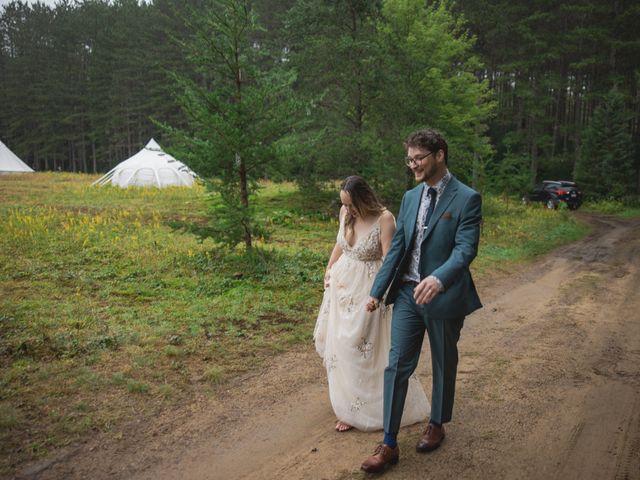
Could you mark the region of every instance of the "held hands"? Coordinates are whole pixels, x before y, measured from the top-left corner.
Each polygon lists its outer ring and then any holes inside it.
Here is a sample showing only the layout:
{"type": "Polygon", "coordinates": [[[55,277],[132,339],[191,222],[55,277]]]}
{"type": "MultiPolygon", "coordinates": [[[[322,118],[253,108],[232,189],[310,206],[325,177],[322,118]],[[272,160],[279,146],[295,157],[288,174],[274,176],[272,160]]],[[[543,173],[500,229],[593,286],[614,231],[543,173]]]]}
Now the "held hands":
{"type": "Polygon", "coordinates": [[[417,304],[426,304],[430,303],[441,290],[441,286],[438,281],[434,276],[428,276],[421,281],[414,289],[414,298],[417,304]]]}
{"type": "Polygon", "coordinates": [[[374,312],[379,306],[380,301],[377,299],[369,296],[369,300],[367,302],[366,306],[366,310],[369,312],[374,312]]]}

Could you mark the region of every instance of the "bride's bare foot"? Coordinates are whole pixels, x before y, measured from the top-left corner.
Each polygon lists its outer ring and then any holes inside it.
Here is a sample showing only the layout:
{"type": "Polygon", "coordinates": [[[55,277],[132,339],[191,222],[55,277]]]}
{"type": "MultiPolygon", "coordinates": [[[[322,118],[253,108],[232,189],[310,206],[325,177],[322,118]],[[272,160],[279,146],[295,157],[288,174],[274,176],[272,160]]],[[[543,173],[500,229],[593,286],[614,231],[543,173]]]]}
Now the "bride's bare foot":
{"type": "Polygon", "coordinates": [[[345,432],[350,430],[354,428],[354,427],[344,422],[340,421],[338,421],[335,427],[335,430],[339,432],[345,432]]]}

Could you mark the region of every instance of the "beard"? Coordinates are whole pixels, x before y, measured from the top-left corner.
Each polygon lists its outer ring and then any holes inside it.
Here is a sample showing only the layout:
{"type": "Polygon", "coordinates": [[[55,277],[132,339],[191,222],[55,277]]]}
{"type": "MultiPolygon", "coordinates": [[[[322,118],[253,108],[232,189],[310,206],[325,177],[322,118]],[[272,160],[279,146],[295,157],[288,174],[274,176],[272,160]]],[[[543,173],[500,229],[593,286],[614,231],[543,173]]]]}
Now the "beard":
{"type": "Polygon", "coordinates": [[[414,170],[414,175],[417,182],[427,182],[432,179],[436,177],[438,173],[438,168],[434,163],[430,163],[419,169],[414,170]]]}

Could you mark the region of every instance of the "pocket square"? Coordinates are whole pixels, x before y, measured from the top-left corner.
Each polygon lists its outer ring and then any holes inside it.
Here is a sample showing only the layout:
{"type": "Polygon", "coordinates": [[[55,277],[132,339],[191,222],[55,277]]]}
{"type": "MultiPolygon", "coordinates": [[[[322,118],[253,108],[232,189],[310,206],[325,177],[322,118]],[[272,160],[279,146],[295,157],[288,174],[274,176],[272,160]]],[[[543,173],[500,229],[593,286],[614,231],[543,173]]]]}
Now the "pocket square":
{"type": "Polygon", "coordinates": [[[450,212],[444,212],[440,218],[444,220],[451,220],[452,218],[452,216],[450,212]]]}

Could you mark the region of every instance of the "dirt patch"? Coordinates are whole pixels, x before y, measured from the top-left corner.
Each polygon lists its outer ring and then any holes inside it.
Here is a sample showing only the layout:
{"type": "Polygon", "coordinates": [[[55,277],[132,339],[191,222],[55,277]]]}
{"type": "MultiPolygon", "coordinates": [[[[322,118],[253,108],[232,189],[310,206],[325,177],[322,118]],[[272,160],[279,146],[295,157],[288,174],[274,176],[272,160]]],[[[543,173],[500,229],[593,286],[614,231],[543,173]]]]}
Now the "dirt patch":
{"type": "MultiPolygon", "coordinates": [[[[384,475],[391,479],[445,478],[466,479],[489,478],[606,478],[625,479],[640,478],[640,254],[640,221],[580,215],[593,226],[593,233],[586,239],[559,250],[532,265],[480,282],[479,288],[485,308],[467,318],[460,343],[461,354],[454,419],[447,427],[447,438],[442,448],[428,455],[415,453],[414,445],[422,426],[404,427],[400,434],[401,462],[384,475]]],[[[381,438],[381,433],[335,432],[323,367],[311,344],[274,358],[270,366],[229,383],[213,398],[198,398],[147,423],[132,422],[113,434],[102,434],[43,462],[23,468],[16,478],[59,479],[318,479],[342,479],[363,478],[358,466],[381,438]]],[[[423,353],[417,373],[425,384],[430,386],[430,364],[428,347],[423,353]]]]}

